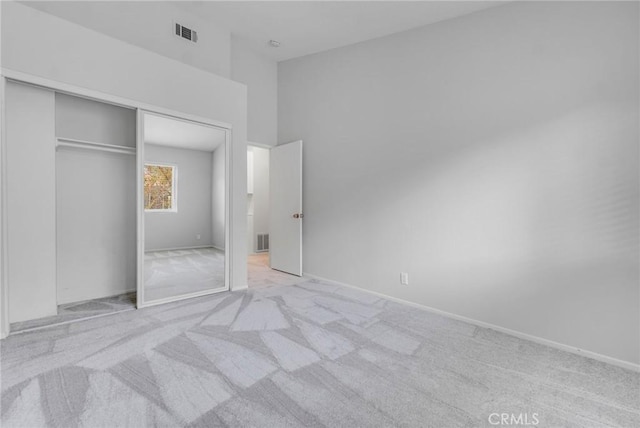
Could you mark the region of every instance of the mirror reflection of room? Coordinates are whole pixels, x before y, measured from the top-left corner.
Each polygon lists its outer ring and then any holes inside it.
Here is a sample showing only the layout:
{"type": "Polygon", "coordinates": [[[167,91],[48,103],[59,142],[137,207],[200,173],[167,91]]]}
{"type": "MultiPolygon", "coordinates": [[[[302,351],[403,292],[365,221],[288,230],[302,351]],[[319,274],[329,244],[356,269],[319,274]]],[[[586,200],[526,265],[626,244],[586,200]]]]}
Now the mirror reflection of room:
{"type": "Polygon", "coordinates": [[[144,114],[144,217],[145,229],[144,298],[145,302],[164,300],[225,288],[225,131],[215,127],[152,114],[144,114]]]}

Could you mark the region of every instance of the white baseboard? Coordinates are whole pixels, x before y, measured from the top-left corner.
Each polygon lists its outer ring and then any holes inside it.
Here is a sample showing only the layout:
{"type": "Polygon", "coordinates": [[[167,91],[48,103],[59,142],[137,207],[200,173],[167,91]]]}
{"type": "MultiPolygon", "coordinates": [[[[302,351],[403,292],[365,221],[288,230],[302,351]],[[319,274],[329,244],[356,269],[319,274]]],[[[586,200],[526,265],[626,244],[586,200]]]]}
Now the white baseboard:
{"type": "Polygon", "coordinates": [[[371,294],[393,301],[441,315],[446,317],[464,322],[481,327],[493,330],[533,342],[589,358],[637,372],[640,372],[640,365],[579,348],[557,342],[506,328],[441,310],[424,305],[369,290],[363,288],[322,277],[308,273],[303,273],[304,277],[318,280],[332,284],[354,289],[371,294]]]}
{"type": "Polygon", "coordinates": [[[247,284],[239,286],[235,287],[234,287],[229,291],[233,292],[249,290],[247,289],[249,288],[247,284]]]}

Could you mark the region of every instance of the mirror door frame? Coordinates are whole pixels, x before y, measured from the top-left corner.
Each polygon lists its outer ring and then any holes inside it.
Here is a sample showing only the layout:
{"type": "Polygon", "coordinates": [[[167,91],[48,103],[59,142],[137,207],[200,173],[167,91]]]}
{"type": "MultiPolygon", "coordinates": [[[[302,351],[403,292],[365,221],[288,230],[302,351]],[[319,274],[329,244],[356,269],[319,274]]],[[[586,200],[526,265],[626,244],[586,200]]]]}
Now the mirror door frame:
{"type": "Polygon", "coordinates": [[[137,292],[136,305],[138,309],[190,298],[208,295],[230,290],[231,256],[231,243],[230,234],[232,217],[231,216],[231,128],[224,125],[219,122],[185,114],[168,114],[146,109],[138,108],[136,114],[136,193],[137,227],[137,292]],[[145,234],[144,185],[144,166],[145,162],[144,139],[144,114],[148,114],[213,127],[225,131],[225,236],[225,260],[224,264],[225,274],[225,288],[220,288],[195,292],[156,300],[149,302],[145,301],[144,288],[145,234]]]}

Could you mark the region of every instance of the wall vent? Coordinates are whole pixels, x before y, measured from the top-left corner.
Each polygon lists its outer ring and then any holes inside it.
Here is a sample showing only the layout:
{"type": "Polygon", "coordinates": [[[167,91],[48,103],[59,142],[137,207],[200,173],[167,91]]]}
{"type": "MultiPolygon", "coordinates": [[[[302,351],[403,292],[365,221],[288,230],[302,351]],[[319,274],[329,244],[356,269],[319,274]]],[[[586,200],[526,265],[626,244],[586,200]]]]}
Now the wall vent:
{"type": "Polygon", "coordinates": [[[182,38],[189,40],[195,43],[198,39],[197,32],[194,30],[177,23],[175,23],[175,35],[182,38]]]}
{"type": "Polygon", "coordinates": [[[257,234],[257,247],[256,252],[264,252],[269,250],[269,234],[257,234]]]}

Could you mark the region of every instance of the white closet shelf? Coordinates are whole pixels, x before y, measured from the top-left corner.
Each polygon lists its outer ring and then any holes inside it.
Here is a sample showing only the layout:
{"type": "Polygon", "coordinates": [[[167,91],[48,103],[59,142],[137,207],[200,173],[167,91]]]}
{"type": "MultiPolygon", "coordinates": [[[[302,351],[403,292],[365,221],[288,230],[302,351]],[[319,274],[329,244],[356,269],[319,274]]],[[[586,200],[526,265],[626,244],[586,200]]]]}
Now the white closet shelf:
{"type": "Polygon", "coordinates": [[[118,153],[135,155],[137,150],[133,147],[101,143],[80,140],[65,138],[57,138],[56,147],[68,147],[102,151],[118,153]]]}

